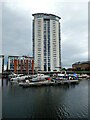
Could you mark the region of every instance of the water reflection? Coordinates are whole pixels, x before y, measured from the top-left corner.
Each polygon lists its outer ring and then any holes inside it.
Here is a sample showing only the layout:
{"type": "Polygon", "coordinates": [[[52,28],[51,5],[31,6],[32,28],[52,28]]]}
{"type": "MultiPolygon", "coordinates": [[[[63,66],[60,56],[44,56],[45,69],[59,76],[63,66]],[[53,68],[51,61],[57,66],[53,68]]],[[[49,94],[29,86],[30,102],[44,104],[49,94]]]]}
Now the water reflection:
{"type": "Polygon", "coordinates": [[[4,87],[8,86],[9,81],[8,83],[8,81],[10,80],[6,79],[2,79],[2,87],[4,87]]]}
{"type": "Polygon", "coordinates": [[[24,88],[15,84],[11,84],[9,80],[8,82],[6,79],[3,79],[3,117],[6,118],[8,117],[13,118],[11,117],[15,118],[18,117],[18,118],[22,117],[27,118],[53,118],[57,119],[70,118],[79,118],[77,117],[83,118],[87,118],[88,116],[88,87],[87,89],[88,84],[87,80],[83,80],[78,84],[73,84],[67,85],[69,84],[54,86],[48,86],[34,87],[24,88]],[[9,107],[9,111],[8,109],[9,107]]]}
{"type": "Polygon", "coordinates": [[[2,117],[2,78],[0,78],[0,120],[2,117]]]}

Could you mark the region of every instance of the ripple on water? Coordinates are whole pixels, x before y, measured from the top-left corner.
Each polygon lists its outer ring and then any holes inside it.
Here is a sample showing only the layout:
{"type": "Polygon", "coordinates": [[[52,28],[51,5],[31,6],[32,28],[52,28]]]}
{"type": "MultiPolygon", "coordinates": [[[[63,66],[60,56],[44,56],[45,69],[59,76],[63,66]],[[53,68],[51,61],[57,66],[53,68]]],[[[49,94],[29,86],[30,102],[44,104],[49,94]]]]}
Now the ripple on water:
{"type": "MultiPolygon", "coordinates": [[[[47,118],[53,118],[55,117],[56,119],[79,118],[87,118],[88,116],[88,89],[87,85],[88,85],[86,80],[82,80],[78,85],[71,86],[71,84],[68,88],[68,86],[61,85],[61,86],[37,87],[33,87],[24,89],[22,88],[23,87],[10,85],[6,87],[3,87],[3,113],[5,118],[11,116],[11,112],[13,116],[22,117],[22,116],[27,118],[27,117],[31,119],[38,118],[42,118],[40,117],[47,118]],[[7,109],[8,107],[9,109],[9,110],[7,109]]],[[[89,85],[90,87],[90,84],[89,85]]]]}
{"type": "Polygon", "coordinates": [[[67,110],[65,105],[61,105],[63,106],[56,106],[56,109],[57,117],[61,119],[63,118],[67,118],[71,116],[70,115],[68,111],[67,110]]]}
{"type": "Polygon", "coordinates": [[[88,105],[82,105],[82,106],[81,110],[79,114],[80,114],[80,117],[84,118],[88,118],[88,105]]]}

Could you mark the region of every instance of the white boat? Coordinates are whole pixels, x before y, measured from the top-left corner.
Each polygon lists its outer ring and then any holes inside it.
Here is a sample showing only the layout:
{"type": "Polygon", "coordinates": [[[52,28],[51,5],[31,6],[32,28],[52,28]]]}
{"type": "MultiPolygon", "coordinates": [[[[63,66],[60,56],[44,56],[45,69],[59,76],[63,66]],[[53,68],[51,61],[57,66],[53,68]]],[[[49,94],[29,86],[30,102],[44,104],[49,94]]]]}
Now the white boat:
{"type": "Polygon", "coordinates": [[[10,78],[14,78],[18,76],[18,75],[12,72],[8,77],[10,78]]]}
{"type": "Polygon", "coordinates": [[[26,76],[18,76],[10,79],[10,81],[21,81],[27,79],[25,78],[30,78],[30,76],[28,75],[24,75],[26,76]]]}
{"type": "Polygon", "coordinates": [[[69,75],[71,74],[58,74],[57,76],[52,78],[52,80],[59,81],[63,81],[76,80],[77,81],[78,80],[78,76],[75,74],[69,75]]]}
{"type": "Polygon", "coordinates": [[[38,74],[36,75],[30,75],[32,76],[28,75],[24,75],[26,76],[22,75],[20,77],[20,75],[16,77],[13,77],[9,80],[12,81],[21,81],[26,79],[30,79],[32,81],[47,80],[49,79],[49,76],[47,75],[42,74],[38,74]]]}
{"type": "Polygon", "coordinates": [[[32,81],[43,80],[48,80],[50,76],[42,74],[37,74],[37,76],[36,77],[32,79],[32,81]]]}
{"type": "Polygon", "coordinates": [[[24,75],[22,74],[16,74],[12,72],[10,75],[7,76],[10,78],[14,78],[19,77],[24,75]]]}
{"type": "Polygon", "coordinates": [[[82,74],[78,76],[79,79],[86,78],[88,78],[90,76],[86,74],[82,74]]]}
{"type": "Polygon", "coordinates": [[[26,84],[30,85],[34,84],[33,85],[39,84],[43,84],[48,82],[49,78],[49,76],[47,75],[42,74],[38,74],[36,75],[32,75],[30,80],[29,78],[28,80],[28,78],[24,81],[19,82],[20,87],[22,85],[26,85],[26,84]]]}
{"type": "Polygon", "coordinates": [[[21,86],[30,85],[41,85],[49,83],[49,81],[47,80],[36,81],[32,81],[32,82],[28,80],[24,81],[26,82],[21,81],[23,82],[19,82],[20,87],[21,86]]]}

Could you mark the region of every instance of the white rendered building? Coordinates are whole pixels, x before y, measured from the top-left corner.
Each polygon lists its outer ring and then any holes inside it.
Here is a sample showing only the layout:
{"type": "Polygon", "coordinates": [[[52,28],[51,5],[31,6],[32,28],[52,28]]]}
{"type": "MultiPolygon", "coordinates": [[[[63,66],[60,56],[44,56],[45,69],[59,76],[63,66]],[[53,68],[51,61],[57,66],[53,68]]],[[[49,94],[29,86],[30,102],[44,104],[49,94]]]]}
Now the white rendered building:
{"type": "Polygon", "coordinates": [[[0,55],[0,73],[1,75],[4,70],[4,56],[2,55],[0,55]]]}
{"type": "Polygon", "coordinates": [[[2,73],[2,58],[0,56],[0,73],[2,73]]]}
{"type": "Polygon", "coordinates": [[[35,68],[37,68],[37,70],[44,71],[59,71],[59,70],[61,66],[61,46],[60,29],[60,24],[59,20],[61,19],[60,17],[52,14],[40,13],[35,13],[37,14],[33,14],[34,18],[33,23],[33,55],[35,62],[35,68]]]}

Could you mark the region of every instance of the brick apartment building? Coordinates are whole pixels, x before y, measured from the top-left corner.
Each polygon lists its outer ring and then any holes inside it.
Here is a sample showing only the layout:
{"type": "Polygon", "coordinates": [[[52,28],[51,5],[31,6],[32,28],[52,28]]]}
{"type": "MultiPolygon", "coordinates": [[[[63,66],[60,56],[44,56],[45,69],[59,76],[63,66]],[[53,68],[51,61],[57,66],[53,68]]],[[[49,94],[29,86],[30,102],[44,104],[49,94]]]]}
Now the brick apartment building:
{"type": "Polygon", "coordinates": [[[8,71],[16,73],[30,73],[34,72],[34,61],[33,57],[21,56],[8,56],[7,69],[8,71]]]}
{"type": "Polygon", "coordinates": [[[86,61],[84,62],[77,62],[73,64],[72,63],[72,68],[75,69],[88,70],[90,70],[90,61],[86,61]]]}

